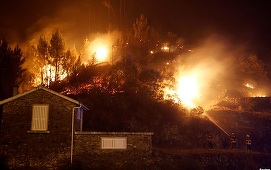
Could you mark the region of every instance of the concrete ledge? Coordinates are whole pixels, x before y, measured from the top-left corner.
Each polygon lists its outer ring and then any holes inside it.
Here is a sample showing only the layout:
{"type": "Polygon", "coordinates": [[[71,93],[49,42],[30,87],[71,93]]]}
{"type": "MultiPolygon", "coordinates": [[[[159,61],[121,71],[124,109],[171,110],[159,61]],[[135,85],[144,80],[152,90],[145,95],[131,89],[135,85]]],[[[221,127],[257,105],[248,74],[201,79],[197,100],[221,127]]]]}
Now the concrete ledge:
{"type": "Polygon", "coordinates": [[[49,131],[27,131],[27,133],[32,134],[49,134],[51,132],[49,131]]]}
{"type": "Polygon", "coordinates": [[[154,133],[152,132],[89,132],[87,131],[83,132],[77,131],[76,130],[75,135],[154,135],[154,133]]]}

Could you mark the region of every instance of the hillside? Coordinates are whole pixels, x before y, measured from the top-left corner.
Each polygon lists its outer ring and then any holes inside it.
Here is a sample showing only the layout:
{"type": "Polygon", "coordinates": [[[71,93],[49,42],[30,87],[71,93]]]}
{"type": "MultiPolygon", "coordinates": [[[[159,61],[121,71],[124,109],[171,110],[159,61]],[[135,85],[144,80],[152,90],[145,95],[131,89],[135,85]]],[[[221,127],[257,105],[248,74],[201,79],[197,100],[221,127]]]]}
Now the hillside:
{"type": "Polygon", "coordinates": [[[246,134],[251,135],[253,150],[266,153],[271,153],[271,147],[268,141],[271,141],[271,129],[270,131],[271,117],[270,112],[265,112],[239,111],[227,109],[219,109],[207,111],[203,114],[192,114],[178,105],[165,101],[160,101],[149,97],[143,93],[123,93],[111,95],[112,94],[104,93],[94,89],[89,94],[79,95],[75,97],[91,109],[84,114],[84,130],[89,131],[117,131],[140,132],[154,132],[153,140],[153,144],[160,147],[176,147],[189,149],[190,148],[206,148],[208,135],[213,135],[216,148],[221,148],[225,149],[229,147],[229,135],[233,132],[237,135],[239,149],[245,149],[244,143],[246,134]]]}
{"type": "MultiPolygon", "coordinates": [[[[212,151],[205,149],[194,149],[166,148],[162,148],[164,149],[154,147],[150,153],[146,153],[145,156],[138,157],[136,153],[128,155],[121,151],[117,152],[113,152],[103,156],[99,155],[92,155],[92,161],[87,164],[82,163],[84,162],[83,157],[75,162],[73,169],[144,169],[161,170],[165,169],[176,170],[180,169],[185,170],[213,170],[220,169],[224,170],[233,169],[240,169],[245,170],[270,168],[271,160],[271,154],[264,154],[256,152],[248,152],[241,150],[231,151],[233,150],[225,150],[215,149],[212,151]]],[[[70,169],[72,168],[68,165],[62,169],[70,169]]]]}
{"type": "Polygon", "coordinates": [[[244,170],[249,169],[270,168],[271,160],[271,154],[263,154],[256,152],[249,153],[245,151],[241,150],[236,150],[236,151],[220,149],[215,149],[211,151],[204,149],[181,150],[177,149],[154,149],[155,161],[159,168],[158,169],[199,169],[242,169],[244,170]]]}
{"type": "Polygon", "coordinates": [[[215,122],[224,130],[229,134],[234,133],[235,133],[238,141],[238,148],[243,149],[245,148],[244,141],[245,143],[245,137],[248,133],[251,137],[253,150],[259,151],[260,152],[264,152],[271,153],[271,143],[270,145],[271,137],[271,113],[269,112],[250,112],[246,111],[242,112],[230,110],[213,110],[207,112],[207,115],[215,122]]]}

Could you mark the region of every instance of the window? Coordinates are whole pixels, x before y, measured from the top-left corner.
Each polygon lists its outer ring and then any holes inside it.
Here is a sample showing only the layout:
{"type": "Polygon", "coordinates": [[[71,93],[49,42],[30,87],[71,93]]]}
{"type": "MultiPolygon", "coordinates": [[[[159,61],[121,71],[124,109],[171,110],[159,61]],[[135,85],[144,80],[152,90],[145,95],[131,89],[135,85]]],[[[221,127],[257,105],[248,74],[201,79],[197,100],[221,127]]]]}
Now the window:
{"type": "Polygon", "coordinates": [[[127,149],[127,138],[125,137],[102,137],[101,140],[102,144],[101,148],[102,146],[102,149],[127,149]]]}
{"type": "Polygon", "coordinates": [[[32,121],[31,130],[34,131],[47,131],[48,129],[48,117],[49,105],[33,105],[32,114],[32,121]]]}

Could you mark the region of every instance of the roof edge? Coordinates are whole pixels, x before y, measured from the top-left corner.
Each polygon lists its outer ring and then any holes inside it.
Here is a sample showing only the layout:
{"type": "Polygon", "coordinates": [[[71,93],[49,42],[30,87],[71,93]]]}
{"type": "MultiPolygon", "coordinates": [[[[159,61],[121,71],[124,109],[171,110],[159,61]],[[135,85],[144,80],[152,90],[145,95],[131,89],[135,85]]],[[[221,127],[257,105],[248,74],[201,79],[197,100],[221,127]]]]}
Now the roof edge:
{"type": "Polygon", "coordinates": [[[0,100],[0,105],[2,105],[19,98],[24,96],[41,89],[42,90],[46,91],[50,93],[58,96],[62,98],[78,105],[82,106],[84,109],[89,110],[88,108],[78,101],[66,96],[52,90],[41,86],[37,87],[33,89],[17,95],[3,100],[1,102],[0,100]]]}

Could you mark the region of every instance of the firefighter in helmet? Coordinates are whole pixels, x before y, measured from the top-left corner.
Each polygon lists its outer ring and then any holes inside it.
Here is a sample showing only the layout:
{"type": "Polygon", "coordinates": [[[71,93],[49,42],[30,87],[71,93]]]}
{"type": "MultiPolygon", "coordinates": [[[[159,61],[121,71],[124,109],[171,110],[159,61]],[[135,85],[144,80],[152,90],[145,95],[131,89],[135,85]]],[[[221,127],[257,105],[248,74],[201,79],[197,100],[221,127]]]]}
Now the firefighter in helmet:
{"type": "Polygon", "coordinates": [[[251,140],[250,135],[249,136],[247,133],[245,142],[246,144],[246,149],[247,151],[251,151],[252,150],[251,145],[252,144],[251,140]]]}
{"type": "Polygon", "coordinates": [[[208,146],[209,150],[213,151],[211,150],[213,150],[213,146],[214,144],[212,135],[209,135],[208,138],[208,146]]]}
{"type": "Polygon", "coordinates": [[[237,141],[236,137],[234,133],[232,133],[230,137],[230,148],[234,150],[237,148],[237,141]]]}

